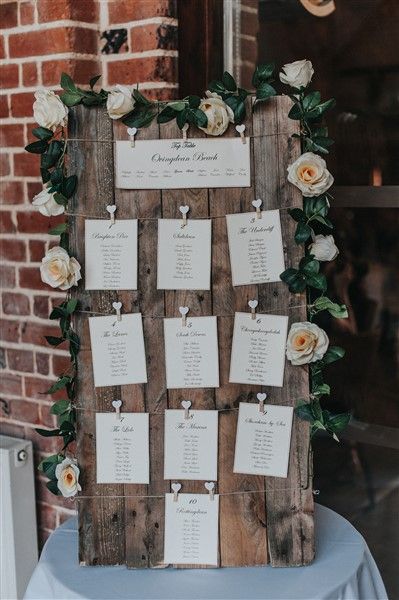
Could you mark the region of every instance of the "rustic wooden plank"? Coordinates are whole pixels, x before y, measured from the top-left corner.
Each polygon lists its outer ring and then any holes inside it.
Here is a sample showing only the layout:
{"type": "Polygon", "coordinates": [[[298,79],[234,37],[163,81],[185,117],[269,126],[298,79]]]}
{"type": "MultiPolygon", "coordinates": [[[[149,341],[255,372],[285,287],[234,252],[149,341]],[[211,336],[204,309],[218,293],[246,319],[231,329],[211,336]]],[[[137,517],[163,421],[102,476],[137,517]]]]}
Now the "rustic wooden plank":
{"type": "MultiPolygon", "coordinates": [[[[265,564],[267,560],[264,495],[258,491],[264,489],[264,479],[260,477],[233,473],[233,469],[236,429],[238,410],[219,413],[219,489],[221,493],[245,491],[250,493],[220,496],[220,549],[222,566],[235,566],[265,564]]],[[[238,408],[239,402],[253,399],[254,390],[253,386],[229,383],[230,356],[234,319],[233,315],[235,311],[249,311],[247,301],[258,297],[257,285],[232,287],[232,282],[225,215],[240,212],[249,212],[254,210],[251,203],[254,198],[253,180],[251,188],[210,189],[210,205],[211,215],[217,217],[213,223],[212,272],[213,312],[217,315],[221,315],[218,321],[220,360],[220,388],[216,390],[216,404],[219,409],[230,408],[238,408]]],[[[246,124],[246,135],[252,135],[252,116],[249,104],[246,124]]],[[[233,125],[224,136],[238,136],[233,125]]]]}
{"type": "MultiPolygon", "coordinates": [[[[309,426],[295,417],[292,432],[288,478],[266,478],[267,491],[266,500],[268,543],[271,565],[276,566],[301,565],[310,563],[314,556],[313,505],[312,486],[308,485],[307,458],[309,443],[309,426]]],[[[298,131],[296,122],[286,118],[292,101],[286,97],[271,98],[264,106],[255,109],[254,118],[255,180],[255,194],[263,199],[265,208],[269,209],[302,206],[302,198],[299,190],[287,181],[287,166],[301,154],[299,142],[290,136],[298,131]]],[[[306,320],[306,294],[289,294],[283,282],[261,286],[259,290],[259,311],[289,315],[289,327],[292,322],[306,320]]],[[[269,400],[272,404],[295,405],[297,398],[308,396],[308,368],[293,366],[286,360],[283,388],[268,388],[269,400]]],[[[280,213],[286,266],[296,265],[303,254],[303,248],[294,243],[295,223],[284,209],[280,213]]]]}
{"type": "MultiPolygon", "coordinates": [[[[78,372],[76,394],[76,404],[85,410],[77,410],[77,451],[82,472],[82,483],[83,495],[95,497],[79,500],[79,555],[81,564],[122,564],[125,559],[125,515],[123,498],[111,498],[115,496],[123,496],[123,485],[96,485],[95,452],[95,411],[112,411],[111,401],[121,395],[121,387],[94,388],[88,321],[88,314],[78,313],[74,319],[74,327],[82,342],[82,348],[78,357],[78,372]],[[103,500],[96,497],[111,496],[103,500]]],[[[69,137],[78,140],[109,140],[109,143],[90,141],[71,141],[68,146],[71,172],[77,174],[79,183],[76,192],[69,205],[71,211],[96,216],[104,210],[106,205],[113,201],[114,193],[112,133],[112,126],[104,108],[87,110],[83,105],[70,111],[69,128],[69,137]]],[[[83,278],[77,288],[73,288],[72,295],[78,299],[81,310],[108,313],[112,312],[112,303],[116,298],[114,292],[85,291],[83,278]]],[[[71,250],[81,264],[84,278],[84,217],[69,217],[71,250]]]]}

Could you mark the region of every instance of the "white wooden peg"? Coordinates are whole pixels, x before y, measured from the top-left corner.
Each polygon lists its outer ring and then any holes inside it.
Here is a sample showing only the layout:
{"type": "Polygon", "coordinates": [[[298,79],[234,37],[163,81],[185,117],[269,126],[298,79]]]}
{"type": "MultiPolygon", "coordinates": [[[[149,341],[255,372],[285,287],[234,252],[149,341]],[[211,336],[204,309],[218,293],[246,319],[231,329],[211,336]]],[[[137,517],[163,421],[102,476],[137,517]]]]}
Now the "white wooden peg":
{"type": "Polygon", "coordinates": [[[184,419],[187,420],[190,418],[189,410],[191,406],[191,401],[187,400],[183,400],[181,403],[182,406],[184,410],[184,419]]]}
{"type": "Polygon", "coordinates": [[[185,306],[180,306],[179,309],[179,311],[182,316],[182,326],[186,326],[187,321],[186,317],[189,311],[189,307],[185,306]]]}
{"type": "Polygon", "coordinates": [[[182,223],[181,227],[184,228],[187,224],[187,215],[190,209],[188,205],[184,205],[179,207],[179,211],[181,212],[182,216],[182,223]]]}
{"type": "Polygon", "coordinates": [[[187,123],[185,123],[182,128],[182,132],[183,140],[187,140],[187,133],[189,128],[189,124],[187,123]]]}
{"type": "Polygon", "coordinates": [[[120,302],[113,302],[112,307],[115,309],[117,317],[117,321],[121,321],[122,319],[121,313],[122,303],[120,302]]]}
{"type": "Polygon", "coordinates": [[[128,128],[127,131],[131,144],[131,147],[135,147],[135,135],[136,135],[138,130],[137,129],[136,127],[131,127],[133,128],[128,128]]]}
{"type": "Polygon", "coordinates": [[[256,318],[256,314],[255,310],[258,305],[258,301],[254,299],[255,300],[252,300],[248,301],[248,304],[251,309],[251,318],[254,319],[256,318]]]}
{"type": "Polygon", "coordinates": [[[257,393],[257,398],[259,402],[259,412],[262,414],[264,414],[264,403],[267,397],[267,394],[265,393],[257,393]]]}
{"type": "Polygon", "coordinates": [[[257,199],[252,201],[252,205],[256,208],[256,215],[258,219],[261,219],[262,217],[261,209],[262,201],[261,199],[257,199]]]}
{"type": "Polygon", "coordinates": [[[238,133],[239,133],[243,144],[246,144],[246,138],[244,133],[246,128],[245,124],[237,124],[235,128],[238,133]]]}
{"type": "Polygon", "coordinates": [[[116,412],[116,416],[119,421],[121,417],[121,410],[122,401],[120,400],[113,400],[112,403],[112,405],[116,412]]]}
{"type": "Polygon", "coordinates": [[[115,218],[116,206],[115,204],[113,205],[108,205],[107,204],[106,209],[110,216],[110,227],[115,224],[115,218]]]}
{"type": "Polygon", "coordinates": [[[210,499],[212,502],[214,499],[214,495],[215,483],[213,482],[205,482],[204,487],[208,490],[210,499]]]}
{"type": "Polygon", "coordinates": [[[173,493],[173,501],[176,502],[178,501],[178,493],[182,487],[180,483],[172,483],[171,486],[173,493]]]}

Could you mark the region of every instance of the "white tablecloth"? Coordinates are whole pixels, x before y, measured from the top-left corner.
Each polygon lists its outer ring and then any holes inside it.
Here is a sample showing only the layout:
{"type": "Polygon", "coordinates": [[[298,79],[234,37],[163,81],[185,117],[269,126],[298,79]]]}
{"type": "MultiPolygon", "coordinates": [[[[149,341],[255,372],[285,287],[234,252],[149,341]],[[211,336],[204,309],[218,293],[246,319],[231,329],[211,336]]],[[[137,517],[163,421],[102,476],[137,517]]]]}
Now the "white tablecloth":
{"type": "Polygon", "coordinates": [[[52,534],[45,545],[39,563],[34,572],[25,595],[25,600],[72,599],[186,600],[191,599],[230,600],[234,599],[251,600],[257,599],[288,600],[387,600],[387,595],[378,568],[363,538],[347,520],[323,506],[316,506],[315,513],[316,535],[316,559],[311,566],[296,568],[274,568],[270,567],[230,568],[194,570],[164,569],[129,570],[124,567],[79,567],[77,557],[77,540],[76,519],[70,519],[52,534]]]}

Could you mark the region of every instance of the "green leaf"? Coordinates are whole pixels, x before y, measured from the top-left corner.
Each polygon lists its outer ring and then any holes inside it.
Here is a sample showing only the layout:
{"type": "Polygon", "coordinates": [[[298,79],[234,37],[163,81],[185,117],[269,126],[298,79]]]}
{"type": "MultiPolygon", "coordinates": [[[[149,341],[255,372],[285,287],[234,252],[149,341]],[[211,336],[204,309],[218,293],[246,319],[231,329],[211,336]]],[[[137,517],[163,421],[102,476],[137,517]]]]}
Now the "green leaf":
{"type": "Polygon", "coordinates": [[[275,96],[277,92],[273,86],[266,82],[262,82],[256,89],[256,99],[259,100],[264,100],[270,97],[275,96]]]}
{"type": "MultiPolygon", "coordinates": [[[[51,176],[49,171],[45,168],[40,168],[40,172],[43,184],[45,184],[49,182],[51,176]]],[[[42,157],[43,159],[43,156],[42,157]]]]}
{"type": "Polygon", "coordinates": [[[288,212],[293,219],[297,222],[304,222],[306,221],[306,217],[305,216],[304,211],[298,208],[292,208],[294,209],[289,209],[288,212]]]}
{"type": "Polygon", "coordinates": [[[65,198],[68,199],[72,197],[75,191],[77,184],[77,177],[76,175],[72,175],[66,178],[65,178],[62,184],[62,193],[65,198]]]}
{"type": "MultiPolygon", "coordinates": [[[[195,109],[196,109],[200,106],[201,102],[201,98],[198,96],[194,95],[190,95],[189,97],[188,95],[188,100],[190,108],[195,109]]],[[[177,110],[179,109],[174,109],[177,110]]]]}
{"type": "Polygon", "coordinates": [[[54,228],[50,229],[48,233],[51,235],[60,235],[68,230],[68,226],[67,222],[66,222],[56,225],[54,228]]]}
{"type": "Polygon", "coordinates": [[[314,91],[305,96],[303,100],[303,107],[305,111],[307,111],[316,107],[319,103],[321,99],[321,95],[319,91],[314,91]]]}
{"type": "Polygon", "coordinates": [[[302,272],[306,274],[306,276],[311,275],[319,274],[320,264],[316,259],[311,258],[311,260],[310,260],[305,263],[303,263],[303,267],[301,269],[302,272]]]}
{"type": "Polygon", "coordinates": [[[199,127],[201,127],[206,128],[208,121],[206,114],[201,110],[200,109],[196,109],[194,110],[195,118],[195,124],[199,127]]]}
{"type": "Polygon", "coordinates": [[[304,404],[299,404],[295,409],[295,414],[301,419],[309,422],[313,422],[314,419],[311,407],[309,403],[302,403],[304,404]]]}
{"type": "Polygon", "coordinates": [[[61,415],[65,413],[70,409],[71,405],[69,401],[70,400],[63,399],[56,402],[51,406],[50,413],[56,415],[61,415]]]}
{"type": "Polygon", "coordinates": [[[43,154],[47,151],[48,145],[47,141],[43,140],[39,140],[34,142],[33,142],[25,146],[25,150],[30,153],[39,154],[43,154]]]}
{"type": "Polygon", "coordinates": [[[75,92],[77,88],[76,87],[71,77],[67,74],[63,72],[61,75],[60,86],[66,91],[71,92],[75,92]]]}
{"type": "Polygon", "coordinates": [[[52,130],[43,127],[39,127],[32,130],[32,134],[37,138],[40,140],[48,141],[52,138],[54,134],[52,130]]]}
{"type": "Polygon", "coordinates": [[[65,341],[63,337],[49,336],[44,336],[47,342],[51,345],[56,347],[57,346],[61,344],[65,341]]]}
{"type": "Polygon", "coordinates": [[[54,166],[57,162],[61,156],[64,148],[64,143],[59,140],[53,140],[48,146],[46,153],[41,155],[41,169],[48,169],[54,166]]]}
{"type": "Polygon", "coordinates": [[[159,114],[157,118],[157,122],[161,124],[166,123],[176,118],[176,112],[174,109],[167,105],[159,114]]]}
{"type": "Polygon", "coordinates": [[[151,110],[147,107],[144,108],[136,109],[127,115],[122,118],[122,122],[129,127],[143,128],[148,126],[152,122],[156,115],[155,111],[151,110]]]}
{"type": "Polygon", "coordinates": [[[330,364],[338,360],[342,359],[345,355],[345,350],[342,348],[338,346],[330,346],[327,351],[322,360],[323,364],[330,364]]]}
{"type": "Polygon", "coordinates": [[[151,104],[151,102],[144,96],[140,93],[138,89],[134,89],[132,94],[137,103],[138,103],[144,106],[150,106],[151,104]]]}
{"type": "Polygon", "coordinates": [[[298,222],[295,234],[295,242],[298,244],[302,244],[306,242],[309,238],[311,235],[312,231],[311,227],[307,224],[302,222],[298,222]]]}
{"type": "Polygon", "coordinates": [[[252,83],[255,89],[258,87],[260,83],[268,81],[272,76],[274,71],[275,65],[274,63],[269,63],[263,64],[257,66],[253,75],[252,79],[252,83]]]}
{"type": "Polygon", "coordinates": [[[66,310],[69,315],[73,314],[75,312],[78,302],[78,300],[74,298],[68,301],[66,305],[66,310]]]}
{"type": "Polygon", "coordinates": [[[240,98],[236,96],[231,96],[225,99],[226,104],[233,110],[234,116],[234,123],[236,124],[241,122],[245,119],[246,113],[245,102],[240,98]]]}
{"type": "Polygon", "coordinates": [[[58,319],[65,316],[65,310],[62,306],[58,306],[54,308],[53,309],[50,314],[49,319],[53,320],[58,319]]]}
{"type": "Polygon", "coordinates": [[[81,102],[82,98],[82,97],[79,93],[75,93],[65,92],[60,95],[61,100],[67,107],[71,107],[75,106],[81,102]]]}
{"type": "Polygon", "coordinates": [[[331,301],[327,296],[321,296],[315,300],[313,304],[314,308],[319,312],[325,310],[327,310],[333,317],[338,318],[348,318],[348,313],[347,309],[345,305],[340,305],[331,301]]]}
{"type": "Polygon", "coordinates": [[[56,203],[65,207],[67,206],[67,198],[62,194],[58,192],[57,192],[55,193],[54,193],[53,197],[56,203]]]}
{"type": "Polygon", "coordinates": [[[69,252],[69,237],[68,233],[65,232],[61,234],[59,243],[60,247],[61,247],[68,252],[69,252]]]}
{"type": "Polygon", "coordinates": [[[280,274],[280,279],[284,282],[288,284],[294,281],[297,277],[299,273],[298,269],[293,268],[289,268],[280,274]]]}
{"type": "Polygon", "coordinates": [[[55,437],[60,435],[60,431],[59,429],[45,430],[47,429],[36,428],[35,431],[40,435],[43,437],[55,437]]]}
{"type": "Polygon", "coordinates": [[[341,414],[332,415],[328,420],[326,424],[328,430],[333,432],[337,432],[341,431],[346,428],[351,418],[350,413],[339,413],[341,414]]]}
{"type": "Polygon", "coordinates": [[[63,181],[63,169],[60,167],[54,169],[51,173],[51,174],[50,178],[52,186],[55,186],[63,181]]]}
{"type": "Polygon", "coordinates": [[[168,105],[166,106],[172,109],[177,112],[179,112],[183,110],[187,107],[187,103],[183,101],[177,101],[173,102],[168,103],[168,105]]]}
{"type": "Polygon", "coordinates": [[[179,128],[182,129],[186,123],[188,118],[189,113],[188,109],[184,109],[183,111],[177,112],[176,118],[176,122],[179,128]]]}
{"type": "Polygon", "coordinates": [[[235,81],[232,75],[226,71],[223,74],[222,78],[222,82],[226,90],[231,91],[229,92],[234,92],[237,90],[237,86],[235,81]]]}
{"type": "Polygon", "coordinates": [[[330,99],[320,104],[316,107],[306,113],[306,119],[313,120],[320,118],[325,112],[335,106],[336,102],[335,99],[330,99]]]}
{"type": "Polygon", "coordinates": [[[318,274],[306,275],[306,284],[316,289],[320,290],[324,292],[327,288],[327,284],[325,275],[320,273],[316,273],[318,274]]]}
{"type": "Polygon", "coordinates": [[[93,89],[98,80],[101,78],[101,75],[97,75],[97,76],[92,77],[89,82],[89,85],[91,89],[93,89]]]}
{"type": "Polygon", "coordinates": [[[57,480],[55,479],[49,480],[51,481],[46,482],[46,486],[50,492],[54,494],[55,495],[60,495],[60,492],[57,485],[57,480]]]}
{"type": "Polygon", "coordinates": [[[312,391],[313,394],[319,396],[325,395],[329,395],[330,393],[330,386],[327,384],[323,383],[323,384],[318,385],[313,388],[312,391]]]}
{"type": "Polygon", "coordinates": [[[60,390],[65,388],[71,381],[71,378],[68,376],[61,376],[49,389],[46,393],[48,394],[52,394],[60,390]]]}
{"type": "Polygon", "coordinates": [[[302,112],[299,103],[294,103],[290,110],[288,114],[288,117],[293,120],[300,120],[302,117],[302,112]]]}

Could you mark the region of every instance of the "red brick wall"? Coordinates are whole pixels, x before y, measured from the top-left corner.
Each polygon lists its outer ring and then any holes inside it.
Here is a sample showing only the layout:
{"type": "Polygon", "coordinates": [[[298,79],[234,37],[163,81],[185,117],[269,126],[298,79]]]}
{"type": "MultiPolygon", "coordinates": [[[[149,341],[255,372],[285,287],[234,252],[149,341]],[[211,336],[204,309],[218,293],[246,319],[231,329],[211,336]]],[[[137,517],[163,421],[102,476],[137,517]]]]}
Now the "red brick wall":
{"type": "MultiPolygon", "coordinates": [[[[59,447],[52,438],[42,438],[34,431],[37,426],[52,428],[56,424],[49,412],[51,397],[42,394],[66,365],[66,352],[48,347],[43,336],[55,334],[54,324],[47,319],[51,305],[59,303],[63,296],[41,283],[38,266],[51,239],[45,232],[64,218],[47,218],[40,215],[31,205],[32,198],[41,188],[38,157],[25,152],[23,148],[31,139],[30,131],[34,126],[32,115],[33,94],[39,86],[57,90],[61,72],[66,71],[80,84],[86,83],[91,76],[102,73],[104,87],[117,83],[140,83],[140,89],[154,97],[166,98],[175,96],[177,88],[177,25],[174,0],[112,0],[98,2],[94,0],[23,0],[18,2],[0,2],[0,174],[2,178],[0,215],[1,293],[0,365],[1,373],[0,404],[1,432],[14,436],[30,439],[34,442],[36,463],[47,453],[53,453],[59,447]],[[128,41],[118,54],[105,55],[100,52],[106,41],[100,38],[101,32],[110,29],[128,29],[128,41]]],[[[73,505],[47,492],[43,482],[37,481],[39,533],[42,540],[66,517],[73,513],[73,505]]]]}

